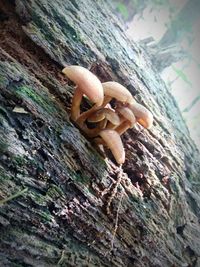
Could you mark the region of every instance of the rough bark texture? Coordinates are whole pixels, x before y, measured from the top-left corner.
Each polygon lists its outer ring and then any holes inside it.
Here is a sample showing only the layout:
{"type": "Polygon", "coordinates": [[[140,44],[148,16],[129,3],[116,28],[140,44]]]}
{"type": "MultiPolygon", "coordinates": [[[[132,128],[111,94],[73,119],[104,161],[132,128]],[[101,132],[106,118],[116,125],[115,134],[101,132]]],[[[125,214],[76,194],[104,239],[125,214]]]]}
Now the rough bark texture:
{"type": "Polygon", "coordinates": [[[199,179],[199,153],[191,140],[187,129],[175,102],[143,50],[127,39],[109,8],[107,1],[22,0],[12,1],[0,0],[0,6],[0,147],[0,161],[1,201],[0,214],[0,250],[1,266],[164,266],[200,266],[200,235],[199,218],[200,214],[199,179]],[[70,103],[74,87],[60,74],[62,67],[67,64],[80,64],[92,70],[102,81],[115,80],[128,87],[137,100],[153,112],[155,119],[152,130],[143,130],[139,127],[129,131],[122,137],[126,150],[126,161],[123,167],[123,179],[111,204],[111,215],[106,214],[106,207],[118,174],[118,168],[110,154],[108,159],[104,159],[74,125],[69,121],[70,103]],[[16,107],[23,107],[21,114],[16,107]]]}

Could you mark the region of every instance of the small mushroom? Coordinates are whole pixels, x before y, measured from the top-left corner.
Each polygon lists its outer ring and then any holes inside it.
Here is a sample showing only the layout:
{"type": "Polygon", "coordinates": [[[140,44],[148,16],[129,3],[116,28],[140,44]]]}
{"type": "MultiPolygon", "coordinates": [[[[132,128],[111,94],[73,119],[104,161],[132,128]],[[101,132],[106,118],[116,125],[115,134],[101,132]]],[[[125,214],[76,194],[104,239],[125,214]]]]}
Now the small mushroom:
{"type": "Polygon", "coordinates": [[[122,122],[119,126],[115,128],[115,131],[120,135],[121,135],[127,130],[132,127],[130,127],[130,122],[125,120],[125,121],[122,122]]]}
{"type": "Polygon", "coordinates": [[[108,147],[111,151],[115,159],[118,164],[123,164],[125,160],[125,153],[123,145],[119,134],[114,130],[108,129],[104,129],[106,130],[102,130],[99,134],[108,147]]]}
{"type": "Polygon", "coordinates": [[[85,68],[80,66],[72,65],[73,66],[68,66],[63,69],[62,72],[71,80],[77,85],[74,96],[72,101],[72,105],[71,116],[72,120],[76,121],[80,114],[80,106],[83,95],[85,94],[95,105],[97,107],[102,105],[104,98],[104,94],[102,85],[99,79],[91,72],[85,68]]]}
{"type": "Polygon", "coordinates": [[[142,105],[138,103],[133,103],[135,104],[129,104],[129,108],[131,109],[135,116],[138,123],[142,125],[144,127],[148,129],[152,127],[153,121],[153,116],[151,112],[146,108],[142,105]]]}
{"type": "Polygon", "coordinates": [[[119,134],[120,135],[121,135],[127,130],[135,125],[136,121],[135,115],[133,113],[128,107],[123,105],[124,104],[118,103],[118,104],[116,108],[116,114],[117,112],[120,116],[120,125],[113,127],[109,127],[109,124],[107,128],[111,128],[116,130],[119,134]]]}
{"type": "Polygon", "coordinates": [[[87,122],[99,122],[105,119],[108,121],[109,121],[113,124],[117,126],[118,125],[120,124],[120,119],[118,115],[111,109],[107,108],[103,108],[99,110],[94,113],[90,116],[89,116],[87,120],[89,121],[87,122]]]}
{"type": "Polygon", "coordinates": [[[120,119],[119,117],[112,109],[108,108],[102,108],[97,110],[93,110],[93,108],[86,112],[85,113],[84,118],[80,116],[77,120],[77,123],[82,130],[89,136],[87,137],[94,137],[98,135],[100,131],[106,127],[108,121],[114,125],[116,126],[120,124],[120,119]],[[89,129],[85,123],[86,118],[88,122],[97,123],[98,123],[97,127],[93,129],[89,129]]]}
{"type": "Polygon", "coordinates": [[[131,104],[135,103],[135,101],[133,97],[129,91],[122,85],[116,82],[110,81],[108,82],[102,83],[103,89],[104,89],[104,93],[108,100],[107,99],[108,103],[112,98],[114,98],[119,101],[123,103],[127,103],[131,104]]]}
{"type": "Polygon", "coordinates": [[[128,121],[131,129],[135,124],[136,123],[136,119],[135,116],[130,108],[123,106],[120,107],[117,107],[116,110],[116,112],[120,114],[123,118],[123,119],[128,121]]]}
{"type": "Polygon", "coordinates": [[[104,120],[100,121],[98,125],[99,129],[105,129],[108,123],[107,119],[102,119],[104,120]]]}

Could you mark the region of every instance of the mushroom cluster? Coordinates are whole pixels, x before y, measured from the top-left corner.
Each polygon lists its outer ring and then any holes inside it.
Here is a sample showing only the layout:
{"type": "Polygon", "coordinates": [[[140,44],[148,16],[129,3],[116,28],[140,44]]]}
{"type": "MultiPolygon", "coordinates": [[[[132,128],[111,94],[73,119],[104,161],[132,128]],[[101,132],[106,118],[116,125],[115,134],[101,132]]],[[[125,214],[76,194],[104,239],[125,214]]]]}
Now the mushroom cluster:
{"type": "Polygon", "coordinates": [[[71,115],[71,120],[75,122],[76,124],[86,135],[94,140],[96,144],[106,146],[110,149],[115,159],[118,164],[123,164],[125,160],[125,151],[120,136],[128,129],[133,127],[137,123],[146,128],[151,128],[153,121],[153,117],[150,111],[140,104],[136,102],[130,92],[122,85],[114,81],[110,81],[103,83],[91,72],[85,68],[80,66],[73,65],[65,67],[62,71],[68,78],[76,84],[75,92],[72,100],[71,115]],[[86,111],[81,112],[81,104],[84,96],[94,105],[86,111]]]}

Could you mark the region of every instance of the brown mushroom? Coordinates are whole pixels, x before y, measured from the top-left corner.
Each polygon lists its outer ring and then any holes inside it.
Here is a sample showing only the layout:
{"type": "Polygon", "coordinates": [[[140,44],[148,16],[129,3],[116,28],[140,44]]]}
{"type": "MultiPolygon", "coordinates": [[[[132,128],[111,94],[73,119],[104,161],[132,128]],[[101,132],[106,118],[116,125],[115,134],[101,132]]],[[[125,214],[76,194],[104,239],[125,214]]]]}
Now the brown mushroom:
{"type": "Polygon", "coordinates": [[[72,101],[72,105],[71,116],[72,120],[76,121],[80,114],[80,106],[82,98],[84,94],[94,103],[95,103],[95,107],[101,106],[103,102],[104,98],[104,94],[102,85],[99,79],[91,72],[85,68],[80,66],[72,65],[73,66],[68,66],[63,69],[62,72],[71,80],[77,85],[74,96],[72,101]]]}
{"type": "Polygon", "coordinates": [[[104,94],[107,98],[108,103],[112,98],[114,98],[119,101],[123,103],[127,103],[131,104],[135,103],[135,101],[133,97],[129,91],[122,85],[118,83],[113,81],[109,81],[109,82],[102,83],[103,88],[104,92],[104,94]]]}
{"type": "Polygon", "coordinates": [[[119,117],[112,109],[108,108],[103,108],[99,110],[94,113],[87,118],[88,122],[99,122],[105,119],[108,121],[109,121],[113,124],[117,126],[118,125],[120,124],[120,119],[119,117]]]}
{"type": "Polygon", "coordinates": [[[115,130],[105,129],[106,130],[102,130],[99,134],[106,144],[111,151],[115,159],[118,164],[123,164],[125,160],[125,153],[124,149],[120,136],[115,130]]]}
{"type": "Polygon", "coordinates": [[[85,111],[84,117],[82,116],[81,118],[81,116],[77,119],[77,123],[82,130],[89,136],[87,137],[94,137],[98,135],[100,131],[106,127],[108,121],[112,123],[112,124],[116,126],[120,124],[120,119],[118,115],[112,109],[108,108],[102,108],[97,110],[93,110],[93,108],[86,112],[85,111]],[[86,118],[88,122],[97,123],[98,123],[97,127],[92,129],[89,129],[85,123],[85,122],[86,118]]]}
{"type": "Polygon", "coordinates": [[[99,122],[98,127],[100,129],[105,129],[108,123],[107,119],[103,119],[103,120],[99,122]]]}
{"type": "Polygon", "coordinates": [[[126,119],[129,123],[130,125],[130,129],[131,128],[135,125],[136,121],[135,115],[133,113],[131,109],[125,106],[120,106],[122,107],[117,107],[116,110],[116,112],[120,114],[124,119],[125,121],[126,119]]]}
{"type": "Polygon", "coordinates": [[[145,107],[142,105],[138,103],[133,103],[135,104],[129,104],[129,108],[131,109],[135,116],[138,123],[142,125],[144,127],[148,129],[151,128],[151,127],[153,123],[153,116],[151,112],[145,107]]]}
{"type": "Polygon", "coordinates": [[[120,116],[120,125],[116,126],[118,127],[111,125],[111,126],[109,125],[105,128],[114,129],[121,135],[127,130],[135,125],[136,121],[135,115],[133,113],[128,107],[123,105],[124,104],[118,103],[117,107],[116,108],[116,114],[117,112],[120,116]]]}
{"type": "Polygon", "coordinates": [[[132,128],[130,126],[130,122],[126,120],[124,120],[120,125],[115,128],[115,131],[120,135],[121,135],[125,132],[130,128],[132,128]]]}

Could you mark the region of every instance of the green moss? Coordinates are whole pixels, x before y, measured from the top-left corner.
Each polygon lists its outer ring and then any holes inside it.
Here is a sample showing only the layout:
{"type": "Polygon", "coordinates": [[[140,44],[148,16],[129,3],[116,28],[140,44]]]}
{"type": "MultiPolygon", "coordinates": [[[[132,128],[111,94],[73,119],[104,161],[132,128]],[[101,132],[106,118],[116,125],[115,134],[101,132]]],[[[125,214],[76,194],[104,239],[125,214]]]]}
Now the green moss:
{"type": "Polygon", "coordinates": [[[63,193],[62,189],[55,185],[52,185],[48,190],[46,194],[48,196],[52,198],[53,199],[60,198],[58,197],[64,196],[64,191],[63,193]]]}
{"type": "Polygon", "coordinates": [[[133,195],[133,194],[129,196],[129,198],[130,202],[136,203],[134,202],[139,203],[140,203],[140,199],[137,195],[133,195]]]}
{"type": "Polygon", "coordinates": [[[0,86],[3,87],[7,85],[8,81],[8,79],[3,76],[0,76],[0,86]]]}
{"type": "Polygon", "coordinates": [[[4,169],[0,168],[0,182],[2,182],[6,180],[9,180],[10,179],[10,175],[9,177],[5,172],[4,169]]]}
{"type": "Polygon", "coordinates": [[[90,178],[87,176],[80,173],[76,173],[76,175],[74,175],[74,177],[76,181],[85,185],[88,185],[90,181],[90,178]]]}
{"type": "Polygon", "coordinates": [[[9,146],[7,142],[2,140],[0,140],[0,154],[4,154],[8,149],[9,146]]]}
{"type": "Polygon", "coordinates": [[[45,110],[49,113],[51,114],[56,112],[57,111],[56,108],[53,103],[49,101],[48,97],[44,97],[44,96],[38,94],[35,90],[28,86],[22,85],[24,86],[21,86],[17,87],[17,95],[24,96],[29,98],[34,102],[36,103],[45,110]]]}
{"type": "Polygon", "coordinates": [[[40,194],[37,194],[35,191],[33,195],[33,193],[28,196],[32,198],[31,199],[38,205],[41,206],[45,206],[47,205],[47,201],[46,197],[40,194]]]}
{"type": "Polygon", "coordinates": [[[20,156],[15,156],[12,158],[12,162],[13,162],[15,166],[22,167],[26,164],[26,159],[24,157],[20,156]]]}
{"type": "Polygon", "coordinates": [[[44,222],[51,222],[53,218],[51,214],[50,215],[49,211],[42,211],[41,213],[40,211],[41,218],[42,218],[44,222]]]}
{"type": "Polygon", "coordinates": [[[58,126],[54,128],[55,130],[55,134],[58,136],[56,137],[60,137],[60,136],[62,133],[63,129],[63,125],[58,125],[58,126]]]}
{"type": "Polygon", "coordinates": [[[1,106],[0,107],[0,112],[1,120],[4,120],[4,116],[7,114],[7,110],[1,106]]]}
{"type": "Polygon", "coordinates": [[[46,195],[42,195],[35,192],[30,194],[29,195],[34,202],[40,206],[47,206],[47,203],[50,202],[55,201],[63,196],[64,196],[64,192],[59,187],[55,185],[51,185],[51,186],[46,193],[46,195]]]}

